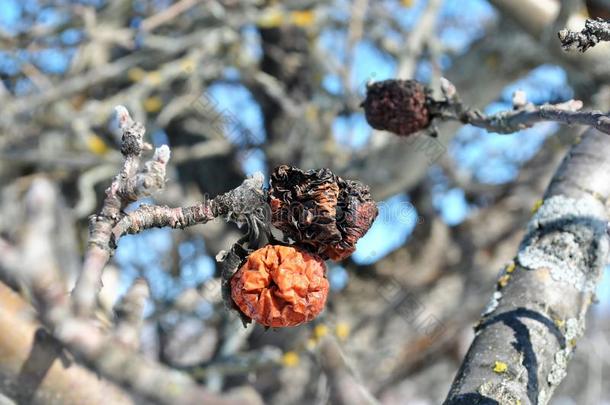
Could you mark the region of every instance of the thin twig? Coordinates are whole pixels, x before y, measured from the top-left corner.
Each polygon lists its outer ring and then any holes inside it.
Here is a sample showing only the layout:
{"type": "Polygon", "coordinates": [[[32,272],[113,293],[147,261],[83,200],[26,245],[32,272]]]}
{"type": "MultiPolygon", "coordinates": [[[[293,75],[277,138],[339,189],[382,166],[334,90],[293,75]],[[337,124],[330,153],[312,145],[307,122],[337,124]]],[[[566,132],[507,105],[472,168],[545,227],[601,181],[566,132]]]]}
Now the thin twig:
{"type": "Polygon", "coordinates": [[[142,205],[120,219],[112,230],[112,237],[115,244],[124,234],[135,234],[147,229],[167,227],[183,229],[194,225],[206,223],[220,216],[226,216],[238,223],[247,223],[251,220],[247,216],[251,214],[259,216],[264,215],[264,212],[254,212],[258,209],[264,208],[263,191],[263,180],[262,175],[256,175],[251,178],[246,179],[240,186],[235,189],[211,199],[206,198],[200,203],[193,206],[172,208],[167,206],[151,205],[142,205]]]}
{"type": "Polygon", "coordinates": [[[565,51],[575,48],[582,52],[583,52],[603,41],[610,41],[610,21],[606,21],[600,18],[595,19],[587,19],[585,22],[585,27],[579,32],[570,31],[569,29],[563,29],[558,32],[558,36],[562,46],[565,51]]]}
{"type": "Polygon", "coordinates": [[[546,104],[537,106],[526,101],[525,93],[520,91],[516,92],[513,97],[513,110],[487,115],[478,110],[469,108],[464,105],[454,85],[446,79],[441,78],[441,89],[445,97],[444,101],[433,101],[430,106],[432,114],[443,120],[455,120],[485,129],[490,132],[505,134],[516,132],[531,127],[540,122],[555,122],[570,125],[576,124],[589,126],[610,135],[610,116],[599,111],[579,111],[583,105],[580,100],[571,100],[556,104],[546,104]]]}
{"type": "Polygon", "coordinates": [[[169,21],[173,20],[179,15],[187,11],[194,6],[200,1],[198,0],[181,0],[160,12],[149,17],[142,21],[141,29],[146,32],[150,32],[169,21]]]}
{"type": "Polygon", "coordinates": [[[194,225],[205,223],[219,216],[224,216],[238,224],[247,223],[256,238],[258,234],[258,228],[266,215],[264,199],[262,175],[256,175],[246,180],[238,187],[211,200],[206,199],[196,206],[172,208],[165,206],[143,205],[129,214],[124,213],[123,209],[130,203],[149,195],[163,187],[165,180],[165,171],[170,155],[170,150],[165,144],[157,149],[151,161],[147,162],[142,170],[138,171],[143,145],[144,127],[139,123],[133,121],[124,107],[118,106],[117,110],[120,126],[123,132],[121,151],[125,159],[121,170],[107,190],[101,213],[92,217],[89,243],[84,266],[73,292],[74,303],[79,315],[91,314],[98,293],[101,287],[102,272],[120,237],[126,234],[133,234],[155,227],[183,228],[194,225]]]}
{"type": "Polygon", "coordinates": [[[142,124],[133,121],[125,107],[119,105],[116,109],[120,127],[123,133],[121,151],[124,157],[124,162],[120,172],[106,191],[106,195],[100,215],[91,216],[89,244],[83,268],[73,292],[73,299],[78,312],[82,315],[90,313],[94,305],[97,293],[101,287],[101,277],[103,269],[110,257],[111,252],[110,245],[112,229],[123,215],[122,210],[130,203],[141,197],[150,195],[155,191],[163,187],[165,180],[165,167],[169,159],[170,153],[168,146],[162,146],[156,150],[152,160],[146,164],[143,170],[139,172],[140,160],[144,145],[143,139],[145,130],[142,124]]]}

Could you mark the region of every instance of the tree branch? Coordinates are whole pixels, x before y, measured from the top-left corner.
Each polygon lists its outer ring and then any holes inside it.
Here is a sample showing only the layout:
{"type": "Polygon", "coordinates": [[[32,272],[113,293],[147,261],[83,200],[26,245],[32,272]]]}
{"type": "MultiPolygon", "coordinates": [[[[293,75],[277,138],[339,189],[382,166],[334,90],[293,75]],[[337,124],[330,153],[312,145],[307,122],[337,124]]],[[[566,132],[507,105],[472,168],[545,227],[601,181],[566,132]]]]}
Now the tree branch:
{"type": "Polygon", "coordinates": [[[570,125],[585,125],[595,128],[604,133],[610,134],[610,116],[599,111],[579,111],[584,104],[578,100],[571,100],[556,104],[546,104],[537,106],[527,101],[525,92],[517,91],[513,96],[513,110],[487,115],[478,110],[469,108],[464,105],[454,85],[446,79],[441,78],[441,89],[446,99],[442,101],[432,101],[431,106],[431,112],[442,120],[455,120],[481,128],[491,132],[507,134],[529,128],[540,122],[555,122],[570,125]]]}
{"type": "Polygon", "coordinates": [[[366,388],[353,374],[348,365],[337,341],[332,337],[326,336],[320,343],[319,351],[320,357],[320,364],[328,379],[328,383],[330,392],[330,402],[337,405],[360,404],[375,405],[380,403],[376,399],[366,388]]]}
{"type": "Polygon", "coordinates": [[[73,299],[77,312],[82,316],[90,313],[94,305],[97,293],[101,287],[101,277],[103,269],[110,257],[111,253],[110,244],[112,228],[122,216],[122,210],[130,203],[141,197],[148,196],[157,190],[163,187],[165,180],[165,168],[170,156],[169,148],[164,145],[156,150],[152,160],[146,164],[143,170],[138,172],[142,153],[145,147],[143,139],[145,130],[143,125],[133,121],[125,107],[119,105],[116,109],[120,129],[123,133],[121,151],[124,157],[123,166],[107,190],[101,213],[90,218],[90,233],[88,247],[83,268],[73,292],[73,299]]]}
{"type": "Polygon", "coordinates": [[[565,51],[575,48],[582,52],[583,52],[603,41],[610,41],[610,22],[599,18],[597,19],[587,19],[585,22],[585,27],[579,32],[570,31],[569,29],[563,29],[558,32],[558,36],[562,46],[565,51]]]}
{"type": "MultiPolygon", "coordinates": [[[[10,269],[30,292],[38,309],[40,318],[57,340],[58,348],[65,347],[108,379],[129,388],[138,394],[160,403],[259,404],[260,399],[254,390],[247,388],[225,395],[213,393],[196,384],[188,374],[168,368],[137,353],[134,349],[138,340],[137,331],[141,324],[141,315],[148,291],[136,284],[123,303],[124,321],[114,330],[104,330],[93,320],[88,317],[94,306],[101,281],[101,274],[114,247],[110,245],[113,227],[123,218],[128,217],[123,210],[129,203],[162,187],[165,180],[165,168],[169,158],[169,148],[163,146],[157,149],[152,159],[139,171],[141,155],[145,145],[143,139],[144,127],[132,120],[125,108],[118,107],[117,112],[123,135],[121,151],[125,158],[124,164],[108,189],[101,213],[93,218],[91,225],[90,242],[81,276],[74,291],[75,305],[71,305],[56,255],[51,244],[57,220],[53,214],[58,192],[48,180],[35,179],[26,196],[25,206],[28,216],[22,234],[21,263],[13,263],[10,269]]],[[[214,215],[225,215],[238,223],[252,221],[251,213],[263,202],[262,178],[246,179],[243,185],[214,199],[214,215]]],[[[143,208],[130,218],[136,218],[143,208]]],[[[53,361],[47,356],[45,363],[53,361]]]]}
{"type": "Polygon", "coordinates": [[[258,173],[251,178],[246,179],[240,186],[235,189],[211,199],[205,199],[197,205],[186,207],[171,208],[167,206],[149,205],[142,205],[137,209],[121,218],[112,230],[113,241],[116,243],[120,237],[126,234],[135,234],[147,229],[154,228],[168,227],[181,229],[198,224],[203,224],[217,217],[226,216],[238,223],[251,221],[247,215],[254,214],[261,217],[266,214],[261,211],[256,214],[256,210],[261,210],[265,208],[262,188],[263,180],[262,174],[258,173]]]}
{"type": "Polygon", "coordinates": [[[132,404],[136,401],[115,385],[79,364],[68,361],[64,354],[54,348],[49,352],[48,338],[44,337],[44,330],[40,324],[33,319],[33,309],[22,298],[3,283],[0,283],[0,328],[3,332],[0,336],[0,351],[2,359],[0,363],[0,373],[2,377],[2,390],[4,394],[26,401],[19,403],[76,405],[84,403],[93,404],[132,404]]]}
{"type": "Polygon", "coordinates": [[[497,289],[475,330],[476,336],[455,378],[445,404],[547,404],[556,388],[566,374],[566,369],[578,339],[584,333],[586,313],[594,299],[595,289],[607,261],[609,246],[607,230],[608,216],[604,204],[610,196],[610,184],[607,180],[607,174],[610,170],[610,137],[590,129],[579,144],[573,146],[548,187],[543,204],[533,216],[514,262],[507,267],[499,279],[497,289]]]}
{"type": "MultiPolygon", "coordinates": [[[[38,179],[33,182],[26,196],[25,208],[28,213],[28,220],[24,227],[20,263],[9,270],[14,272],[31,293],[42,321],[61,347],[67,348],[76,358],[85,362],[106,378],[158,403],[169,404],[181,403],[190,404],[207,403],[216,404],[259,404],[261,399],[249,387],[226,395],[213,393],[196,384],[188,374],[168,368],[133,351],[133,339],[127,339],[120,327],[115,330],[103,330],[95,320],[76,316],[70,302],[51,243],[57,219],[53,215],[57,192],[48,180],[38,179]]],[[[137,312],[141,313],[147,291],[136,286],[126,299],[134,299],[125,314],[131,313],[132,324],[140,322],[137,312]]],[[[4,257],[0,257],[0,265],[4,265],[4,257]]]]}
{"type": "Polygon", "coordinates": [[[259,174],[245,180],[242,185],[211,200],[206,199],[200,204],[190,207],[171,208],[166,206],[143,205],[129,214],[123,213],[124,207],[142,197],[149,196],[164,186],[166,166],[170,157],[170,151],[166,144],[156,149],[151,161],[147,162],[142,170],[138,171],[142,152],[145,146],[143,139],[145,129],[141,124],[132,120],[127,110],[119,105],[116,109],[120,127],[123,132],[121,151],[124,157],[124,162],[121,170],[107,190],[101,213],[91,217],[89,244],[83,268],[72,294],[77,313],[82,316],[90,314],[94,306],[96,297],[101,287],[101,278],[103,269],[122,235],[137,233],[153,227],[163,227],[182,228],[207,222],[219,216],[225,216],[238,224],[248,223],[255,236],[258,236],[259,220],[266,215],[263,189],[263,177],[259,174]]]}

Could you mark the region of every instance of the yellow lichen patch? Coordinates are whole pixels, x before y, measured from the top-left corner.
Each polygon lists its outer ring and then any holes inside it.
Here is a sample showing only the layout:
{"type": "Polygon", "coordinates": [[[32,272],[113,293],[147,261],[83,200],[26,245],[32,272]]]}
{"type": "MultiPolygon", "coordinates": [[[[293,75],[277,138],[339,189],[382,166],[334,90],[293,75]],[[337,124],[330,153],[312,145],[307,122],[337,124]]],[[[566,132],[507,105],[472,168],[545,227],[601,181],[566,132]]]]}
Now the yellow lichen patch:
{"type": "Polygon", "coordinates": [[[536,213],[543,204],[544,201],[542,199],[538,199],[534,204],[531,210],[532,213],[536,213]]]}
{"type": "Polygon", "coordinates": [[[299,354],[293,351],[285,352],[281,360],[282,364],[287,367],[293,367],[299,364],[300,359],[299,354]]]}
{"type": "Polygon", "coordinates": [[[401,4],[405,7],[407,7],[407,8],[412,6],[413,4],[413,0],[401,0],[401,4]]]}
{"type": "Polygon", "coordinates": [[[495,361],[494,365],[493,370],[495,373],[504,373],[507,371],[508,367],[506,363],[499,361],[495,361]]]}
{"type": "Polygon", "coordinates": [[[505,274],[498,279],[498,284],[499,288],[504,288],[508,283],[510,279],[510,274],[505,274]]]}
{"type": "Polygon", "coordinates": [[[87,99],[84,94],[76,94],[76,95],[71,98],[70,97],[70,102],[74,109],[79,110],[82,108],[87,99]]]}
{"type": "Polygon", "coordinates": [[[140,81],[145,77],[146,73],[146,71],[141,68],[137,67],[135,67],[128,70],[127,75],[130,81],[136,82],[140,81]]]}
{"type": "Polygon", "coordinates": [[[186,58],[181,61],[180,66],[183,71],[187,73],[189,73],[193,72],[196,66],[196,61],[190,58],[186,58]]]}
{"type": "Polygon", "coordinates": [[[506,273],[510,274],[511,273],[516,269],[516,265],[514,261],[513,261],[509,263],[506,268],[506,273]]]}
{"type": "Polygon", "coordinates": [[[562,328],[565,324],[565,320],[559,319],[555,319],[554,321],[555,325],[559,328],[562,328]]]}
{"type": "Polygon", "coordinates": [[[273,7],[265,10],[262,14],[257,21],[257,25],[262,28],[272,28],[279,27],[283,23],[284,19],[284,13],[278,8],[273,7]]]}
{"type": "Polygon", "coordinates": [[[606,200],[604,196],[601,194],[595,191],[592,191],[591,193],[593,196],[595,198],[601,202],[605,204],[606,200]]]}
{"type": "Polygon", "coordinates": [[[171,382],[172,383],[168,384],[165,386],[168,391],[168,393],[172,395],[177,396],[183,393],[183,386],[177,383],[171,382]]]}
{"type": "Polygon", "coordinates": [[[313,338],[308,338],[305,344],[305,347],[306,349],[311,351],[315,349],[317,345],[317,340],[313,338]]]}
{"type": "Polygon", "coordinates": [[[575,347],[577,343],[577,339],[575,338],[573,338],[568,341],[570,347],[575,347]]]}
{"type": "Polygon", "coordinates": [[[324,336],[328,333],[328,328],[326,325],[322,324],[319,324],[315,326],[313,333],[315,338],[318,339],[322,338],[324,336]]]}
{"type": "Polygon", "coordinates": [[[190,376],[196,379],[204,379],[207,375],[208,370],[207,370],[203,367],[197,367],[189,371],[190,376]]]}
{"type": "Polygon", "coordinates": [[[87,146],[89,150],[95,154],[101,155],[107,153],[108,147],[101,137],[95,134],[90,134],[87,138],[87,146]]]}
{"type": "Polygon", "coordinates": [[[157,96],[153,96],[146,98],[143,103],[143,106],[146,112],[153,113],[158,112],[161,108],[163,104],[163,102],[161,98],[157,96]]]}
{"type": "Polygon", "coordinates": [[[308,27],[312,25],[315,21],[315,13],[310,10],[305,10],[303,11],[293,11],[290,15],[290,22],[297,26],[304,27],[308,27]]]}
{"type": "Polygon", "coordinates": [[[315,121],[319,120],[318,113],[318,111],[316,107],[310,104],[307,107],[305,110],[305,115],[307,119],[311,121],[315,121]]]}
{"type": "Polygon", "coordinates": [[[162,79],[161,74],[157,71],[151,71],[153,72],[149,72],[146,76],[146,81],[150,84],[155,86],[160,84],[162,79]]]}
{"type": "Polygon", "coordinates": [[[350,329],[349,325],[345,322],[340,322],[336,325],[335,332],[336,336],[341,340],[346,340],[348,337],[350,333],[350,329]]]}

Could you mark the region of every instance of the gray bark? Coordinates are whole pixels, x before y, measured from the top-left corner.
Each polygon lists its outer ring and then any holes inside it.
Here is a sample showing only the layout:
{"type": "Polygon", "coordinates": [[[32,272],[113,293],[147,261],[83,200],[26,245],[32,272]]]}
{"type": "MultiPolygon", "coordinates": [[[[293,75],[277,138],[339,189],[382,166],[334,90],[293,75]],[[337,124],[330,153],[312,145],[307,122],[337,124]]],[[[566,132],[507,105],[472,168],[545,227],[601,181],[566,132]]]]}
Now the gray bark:
{"type": "Polygon", "coordinates": [[[497,290],[475,329],[476,336],[458,372],[446,401],[446,405],[469,404],[547,404],[555,389],[565,376],[568,363],[574,351],[578,339],[584,333],[586,312],[594,300],[595,289],[607,261],[609,242],[607,231],[608,218],[605,203],[610,194],[608,175],[610,171],[610,140],[607,135],[590,129],[582,140],[572,148],[552,180],[542,204],[531,220],[514,262],[505,269],[499,278],[497,290]]]}
{"type": "Polygon", "coordinates": [[[562,46],[566,50],[573,48],[577,48],[580,52],[584,52],[588,49],[596,45],[602,41],[610,41],[610,23],[601,19],[588,19],[585,23],[585,28],[579,32],[571,31],[567,29],[563,29],[559,31],[558,36],[562,46]]]}

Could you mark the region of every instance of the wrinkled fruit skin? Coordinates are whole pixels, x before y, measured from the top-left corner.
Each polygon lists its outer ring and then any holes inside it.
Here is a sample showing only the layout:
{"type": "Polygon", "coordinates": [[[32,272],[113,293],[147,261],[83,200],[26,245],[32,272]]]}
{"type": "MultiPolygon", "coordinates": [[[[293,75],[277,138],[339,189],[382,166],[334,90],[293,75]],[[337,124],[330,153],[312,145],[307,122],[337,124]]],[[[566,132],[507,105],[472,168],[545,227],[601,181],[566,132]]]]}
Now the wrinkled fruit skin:
{"type": "Polygon", "coordinates": [[[325,305],[329,288],[329,283],[325,276],[326,267],[323,260],[316,256],[290,246],[268,245],[255,251],[249,255],[246,261],[231,279],[231,296],[235,304],[243,314],[261,324],[270,327],[280,327],[295,326],[312,320],[322,311],[325,305]]]}
{"type": "Polygon", "coordinates": [[[325,169],[305,171],[285,165],[280,165],[274,170],[271,176],[271,187],[269,195],[272,215],[272,223],[292,240],[303,243],[315,248],[336,242],[341,239],[341,234],[336,225],[336,209],[339,193],[339,188],[334,175],[329,169],[325,169]]]}
{"type": "Polygon", "coordinates": [[[377,207],[370,194],[368,187],[356,181],[344,180],[337,176],[327,169],[305,171],[289,166],[283,165],[277,167],[271,175],[271,186],[269,192],[269,199],[272,215],[272,224],[294,243],[320,256],[324,259],[343,260],[353,253],[357,240],[367,232],[377,215],[377,207]]]}
{"type": "Polygon", "coordinates": [[[330,245],[324,250],[324,255],[335,261],[342,260],[350,256],[355,250],[355,246],[358,240],[368,231],[378,214],[377,206],[370,194],[368,187],[357,181],[345,180],[338,178],[338,182],[340,186],[340,193],[338,201],[336,221],[338,228],[341,233],[341,241],[330,245]]]}
{"type": "Polygon", "coordinates": [[[379,130],[386,130],[401,136],[407,136],[425,128],[430,124],[431,116],[427,104],[427,95],[428,91],[425,86],[414,80],[385,80],[368,85],[366,98],[361,105],[364,109],[366,119],[370,126],[379,130]]]}

